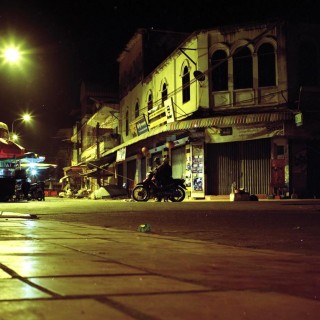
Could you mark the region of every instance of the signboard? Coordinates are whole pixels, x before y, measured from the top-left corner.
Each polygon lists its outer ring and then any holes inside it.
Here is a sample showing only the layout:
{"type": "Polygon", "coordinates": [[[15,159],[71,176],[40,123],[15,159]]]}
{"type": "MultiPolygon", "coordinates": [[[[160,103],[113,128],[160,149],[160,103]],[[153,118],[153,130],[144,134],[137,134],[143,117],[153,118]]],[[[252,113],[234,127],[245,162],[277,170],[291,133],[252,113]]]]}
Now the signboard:
{"type": "Polygon", "coordinates": [[[175,119],[173,107],[173,102],[172,98],[167,100],[166,100],[159,106],[154,108],[149,114],[148,116],[149,122],[149,126],[151,129],[158,126],[163,125],[161,124],[171,123],[175,121],[175,119]]]}
{"type": "Polygon", "coordinates": [[[136,127],[138,136],[140,136],[140,135],[149,131],[148,125],[145,118],[145,117],[144,113],[136,122],[136,127]]]}
{"type": "Polygon", "coordinates": [[[15,162],[1,161],[0,162],[0,168],[14,168],[16,167],[16,163],[15,162]]]}
{"type": "Polygon", "coordinates": [[[232,132],[232,127],[224,127],[226,128],[221,128],[220,131],[220,135],[223,136],[232,135],[233,131],[232,132]]]}
{"type": "Polygon", "coordinates": [[[120,162],[125,160],[126,156],[126,147],[124,147],[122,148],[118,150],[117,149],[116,162],[120,162]]]}
{"type": "Polygon", "coordinates": [[[173,106],[173,102],[172,97],[170,100],[166,100],[165,103],[164,101],[166,110],[167,123],[170,123],[175,121],[173,106]]]}
{"type": "Polygon", "coordinates": [[[204,198],[205,196],[204,163],[204,146],[202,142],[200,143],[191,143],[190,147],[191,159],[191,197],[196,198],[204,198]]]}
{"type": "Polygon", "coordinates": [[[303,116],[301,112],[300,112],[296,114],[295,115],[295,122],[296,126],[300,126],[303,125],[303,116]]]}
{"type": "Polygon", "coordinates": [[[276,122],[274,123],[261,124],[241,125],[234,125],[231,129],[231,127],[224,128],[220,128],[220,131],[215,128],[209,128],[205,129],[205,143],[221,143],[239,141],[243,141],[257,139],[268,138],[276,136],[284,136],[284,122],[276,122]]]}

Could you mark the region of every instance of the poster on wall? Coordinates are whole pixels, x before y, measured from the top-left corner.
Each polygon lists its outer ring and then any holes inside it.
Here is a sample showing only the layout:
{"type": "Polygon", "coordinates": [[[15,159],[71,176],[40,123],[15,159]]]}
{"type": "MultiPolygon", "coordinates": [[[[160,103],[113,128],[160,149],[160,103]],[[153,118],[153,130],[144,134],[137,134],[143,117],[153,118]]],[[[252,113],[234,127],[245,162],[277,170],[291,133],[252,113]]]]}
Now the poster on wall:
{"type": "Polygon", "coordinates": [[[273,123],[268,123],[267,125],[258,123],[259,124],[241,125],[234,125],[231,127],[213,128],[207,128],[205,131],[205,139],[206,143],[221,143],[239,141],[244,141],[248,140],[257,139],[269,138],[277,136],[282,136],[285,134],[284,123],[282,122],[277,122],[273,123]]]}
{"type": "Polygon", "coordinates": [[[192,143],[191,146],[191,197],[196,198],[204,198],[205,196],[204,163],[204,146],[202,142],[200,143],[192,143]]]}
{"type": "Polygon", "coordinates": [[[124,147],[122,148],[118,150],[117,149],[116,162],[120,162],[125,160],[126,156],[126,147],[124,147]]]}

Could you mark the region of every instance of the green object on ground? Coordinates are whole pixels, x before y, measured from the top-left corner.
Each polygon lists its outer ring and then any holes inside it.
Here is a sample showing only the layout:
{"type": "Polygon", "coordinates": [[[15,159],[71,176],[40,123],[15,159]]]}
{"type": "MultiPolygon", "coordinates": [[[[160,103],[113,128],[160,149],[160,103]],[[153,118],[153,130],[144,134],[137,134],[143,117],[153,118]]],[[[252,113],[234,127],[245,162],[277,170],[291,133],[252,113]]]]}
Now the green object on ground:
{"type": "Polygon", "coordinates": [[[147,224],[140,224],[138,228],[138,231],[141,232],[151,232],[151,225],[147,224]]]}

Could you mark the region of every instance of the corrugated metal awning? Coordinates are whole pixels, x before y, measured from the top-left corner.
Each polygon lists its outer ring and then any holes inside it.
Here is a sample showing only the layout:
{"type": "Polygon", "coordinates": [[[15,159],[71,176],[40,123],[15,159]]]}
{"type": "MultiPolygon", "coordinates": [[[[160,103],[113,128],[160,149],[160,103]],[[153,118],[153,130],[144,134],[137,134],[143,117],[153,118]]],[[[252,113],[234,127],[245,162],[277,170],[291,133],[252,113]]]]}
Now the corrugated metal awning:
{"type": "Polygon", "coordinates": [[[169,129],[166,131],[183,130],[211,127],[221,127],[233,125],[260,123],[276,122],[280,121],[293,120],[295,115],[291,112],[275,112],[273,113],[261,113],[242,115],[223,116],[217,117],[213,117],[200,119],[186,120],[167,124],[168,128],[169,129]]]}
{"type": "Polygon", "coordinates": [[[163,125],[161,126],[156,128],[141,135],[135,137],[121,144],[114,148],[107,151],[108,152],[103,153],[103,156],[109,155],[115,152],[120,149],[138,142],[144,140],[148,138],[164,132],[168,131],[167,125],[163,125]]]}

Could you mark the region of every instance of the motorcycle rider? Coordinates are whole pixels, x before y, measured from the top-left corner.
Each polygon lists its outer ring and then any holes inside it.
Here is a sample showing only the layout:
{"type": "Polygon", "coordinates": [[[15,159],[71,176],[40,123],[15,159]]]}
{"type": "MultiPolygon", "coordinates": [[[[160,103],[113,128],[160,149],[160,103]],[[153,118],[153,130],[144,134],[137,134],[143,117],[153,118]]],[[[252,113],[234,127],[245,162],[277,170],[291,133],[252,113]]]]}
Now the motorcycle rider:
{"type": "MultiPolygon", "coordinates": [[[[154,160],[156,166],[154,170],[153,169],[154,174],[154,178],[157,186],[158,188],[162,188],[169,184],[172,180],[172,168],[169,163],[169,159],[168,157],[164,157],[162,163],[159,157],[156,157],[154,160]]],[[[157,198],[156,201],[161,201],[161,198],[157,198]]]]}
{"type": "Polygon", "coordinates": [[[153,158],[153,162],[152,171],[147,174],[145,179],[137,184],[132,191],[132,198],[136,201],[140,202],[145,201],[152,199],[160,202],[162,198],[165,201],[180,202],[184,200],[186,195],[186,188],[184,179],[179,179],[171,177],[172,169],[169,163],[169,159],[165,158],[162,165],[160,158],[153,158]],[[155,174],[158,179],[158,184],[155,178],[155,174]],[[159,181],[161,178],[161,182],[159,181]]]}

